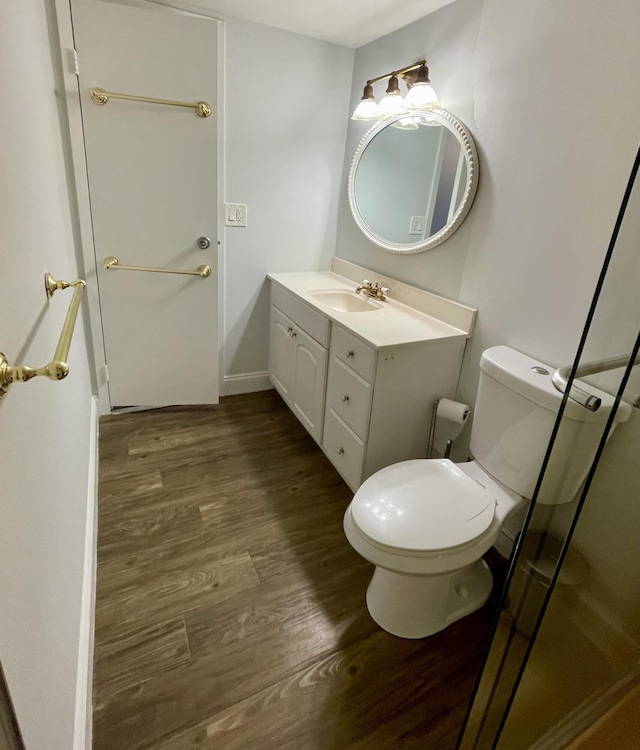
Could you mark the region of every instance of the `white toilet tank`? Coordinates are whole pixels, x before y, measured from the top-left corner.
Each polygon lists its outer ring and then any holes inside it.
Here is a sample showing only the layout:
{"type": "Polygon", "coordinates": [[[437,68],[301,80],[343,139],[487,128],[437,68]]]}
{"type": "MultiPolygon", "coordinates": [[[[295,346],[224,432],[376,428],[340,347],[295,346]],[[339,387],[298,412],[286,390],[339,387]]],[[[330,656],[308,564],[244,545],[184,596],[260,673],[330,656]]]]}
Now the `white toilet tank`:
{"type": "MultiPolygon", "coordinates": [[[[472,430],[470,447],[474,458],[488,473],[514,491],[528,499],[532,497],[563,395],[552,385],[551,376],[555,369],[505,346],[497,346],[484,351],[480,363],[481,372],[472,430]]],[[[569,399],[567,403],[538,500],[542,504],[558,504],[572,501],[590,467],[614,402],[614,398],[591,386],[584,386],[602,399],[602,406],[594,413],[569,399]]],[[[616,415],[616,423],[629,419],[630,407],[622,402],[616,415]]]]}

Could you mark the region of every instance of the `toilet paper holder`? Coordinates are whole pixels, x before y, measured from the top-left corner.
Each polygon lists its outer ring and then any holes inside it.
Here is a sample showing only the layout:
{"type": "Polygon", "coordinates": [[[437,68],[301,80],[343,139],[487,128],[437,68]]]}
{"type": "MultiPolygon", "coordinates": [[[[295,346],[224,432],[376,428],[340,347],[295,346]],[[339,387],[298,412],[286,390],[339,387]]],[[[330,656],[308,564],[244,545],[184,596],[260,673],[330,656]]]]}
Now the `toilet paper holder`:
{"type": "Polygon", "coordinates": [[[444,458],[449,458],[453,441],[461,432],[471,411],[469,405],[462,403],[453,401],[449,399],[444,398],[435,400],[433,407],[429,431],[429,435],[427,449],[427,458],[433,458],[434,443],[436,439],[438,417],[446,425],[445,429],[447,434],[440,436],[446,440],[444,454],[444,458]]]}

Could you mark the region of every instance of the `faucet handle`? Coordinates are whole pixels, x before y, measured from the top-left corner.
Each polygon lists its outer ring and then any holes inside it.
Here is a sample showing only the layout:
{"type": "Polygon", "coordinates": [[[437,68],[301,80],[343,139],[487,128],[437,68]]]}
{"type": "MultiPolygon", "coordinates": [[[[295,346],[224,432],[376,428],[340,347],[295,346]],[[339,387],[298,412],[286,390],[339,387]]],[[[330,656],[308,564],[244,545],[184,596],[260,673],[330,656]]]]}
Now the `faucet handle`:
{"type": "Polygon", "coordinates": [[[389,288],[385,287],[381,287],[380,290],[383,293],[381,294],[387,295],[389,292],[389,288]]]}
{"type": "Polygon", "coordinates": [[[362,282],[362,286],[369,288],[371,287],[371,282],[366,279],[365,278],[362,282]]]}

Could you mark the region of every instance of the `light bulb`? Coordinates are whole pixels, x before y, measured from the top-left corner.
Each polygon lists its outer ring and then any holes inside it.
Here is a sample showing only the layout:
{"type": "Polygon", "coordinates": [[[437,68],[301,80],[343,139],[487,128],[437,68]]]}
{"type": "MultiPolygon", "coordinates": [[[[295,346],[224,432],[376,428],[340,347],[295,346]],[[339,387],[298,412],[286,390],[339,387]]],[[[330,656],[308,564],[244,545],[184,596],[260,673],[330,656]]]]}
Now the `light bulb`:
{"type": "Polygon", "coordinates": [[[437,109],[440,105],[437,95],[430,84],[428,68],[424,62],[418,69],[416,78],[405,99],[405,107],[409,110],[414,110],[437,109]]]}
{"type": "Polygon", "coordinates": [[[353,120],[373,120],[379,118],[378,106],[373,95],[373,87],[368,83],[364,88],[363,95],[351,118],[353,120]]]}
{"type": "Polygon", "coordinates": [[[404,100],[400,93],[397,75],[391,75],[385,95],[380,102],[378,106],[379,117],[382,119],[394,115],[404,113],[406,110],[404,106],[404,100]]]}
{"type": "Polygon", "coordinates": [[[412,86],[405,98],[405,109],[412,110],[437,109],[440,105],[437,95],[429,83],[417,83],[412,86]]]}

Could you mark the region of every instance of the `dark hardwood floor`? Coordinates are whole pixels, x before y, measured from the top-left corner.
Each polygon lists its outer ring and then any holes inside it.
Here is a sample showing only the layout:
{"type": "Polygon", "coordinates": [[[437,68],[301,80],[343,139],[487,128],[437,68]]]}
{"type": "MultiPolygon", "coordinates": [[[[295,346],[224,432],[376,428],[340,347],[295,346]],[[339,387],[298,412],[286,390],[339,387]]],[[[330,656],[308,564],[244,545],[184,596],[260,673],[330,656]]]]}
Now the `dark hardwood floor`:
{"type": "Polygon", "coordinates": [[[446,750],[454,747],[491,625],[490,612],[482,610],[428,639],[408,641],[386,634],[368,617],[364,595],[373,568],[348,545],[340,524],[352,493],[274,391],[225,398],[217,407],[182,407],[105,417],[100,426],[99,530],[94,691],[94,749],[215,750],[321,750],[407,748],[446,750]]]}

